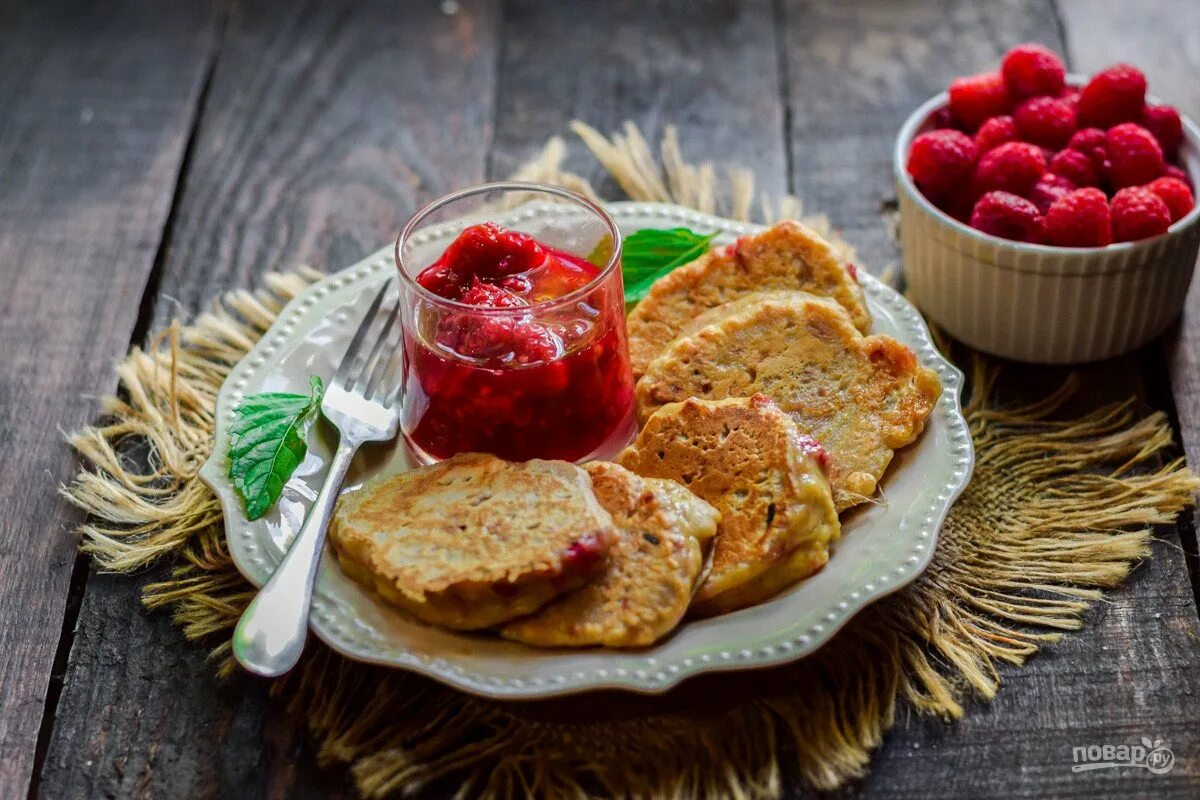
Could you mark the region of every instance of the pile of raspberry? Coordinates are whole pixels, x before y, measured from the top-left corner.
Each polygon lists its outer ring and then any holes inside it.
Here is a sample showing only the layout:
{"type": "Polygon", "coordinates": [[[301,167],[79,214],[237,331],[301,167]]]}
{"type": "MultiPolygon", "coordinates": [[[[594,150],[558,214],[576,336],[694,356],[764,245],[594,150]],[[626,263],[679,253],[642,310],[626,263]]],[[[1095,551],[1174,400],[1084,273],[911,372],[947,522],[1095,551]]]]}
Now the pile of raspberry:
{"type": "Polygon", "coordinates": [[[949,86],[949,106],[940,110],[933,120],[934,129],[915,137],[906,168],[923,194],[944,212],[986,233],[1011,240],[1069,247],[1094,247],[1160,235],[1192,209],[1194,200],[1191,178],[1175,164],[1184,135],[1179,111],[1168,105],[1146,105],[1147,78],[1137,68],[1121,63],[1095,74],[1081,90],[1065,85],[1065,65],[1055,53],[1037,44],[1024,44],[1011,49],[1003,58],[1000,71],[956,79],[949,86]]]}

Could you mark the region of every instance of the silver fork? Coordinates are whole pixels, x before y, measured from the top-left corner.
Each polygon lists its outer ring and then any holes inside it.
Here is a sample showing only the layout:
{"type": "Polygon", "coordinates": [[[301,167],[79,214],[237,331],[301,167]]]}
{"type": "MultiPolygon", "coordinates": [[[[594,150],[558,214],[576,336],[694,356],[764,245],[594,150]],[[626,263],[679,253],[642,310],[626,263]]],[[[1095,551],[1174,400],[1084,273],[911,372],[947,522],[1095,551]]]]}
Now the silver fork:
{"type": "Polygon", "coordinates": [[[339,431],[339,444],[324,482],[300,530],[275,572],[240,618],[233,639],[233,654],[248,671],[271,678],[285,673],[297,663],[305,644],[316,573],[333,509],[354,454],[364,442],[389,441],[398,433],[397,381],[397,354],[402,337],[396,324],[400,304],[398,299],[368,348],[364,348],[392,282],[388,280],[378,292],[327,387],[321,405],[322,415],[339,431]]]}

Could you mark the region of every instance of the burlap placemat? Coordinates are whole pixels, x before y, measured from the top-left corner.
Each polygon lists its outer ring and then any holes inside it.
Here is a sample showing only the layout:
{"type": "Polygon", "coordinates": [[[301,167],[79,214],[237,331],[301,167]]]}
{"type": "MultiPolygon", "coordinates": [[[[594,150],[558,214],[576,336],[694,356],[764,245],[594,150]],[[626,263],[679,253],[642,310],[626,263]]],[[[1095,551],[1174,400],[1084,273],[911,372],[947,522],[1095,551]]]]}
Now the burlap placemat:
{"type": "MultiPolygon", "coordinates": [[[[347,764],[361,793],[374,797],[428,790],[435,797],[777,797],[785,770],[823,790],[862,776],[901,704],[950,720],[962,715],[966,698],[990,699],[999,688],[998,663],[1021,664],[1043,644],[1080,627],[1084,611],[1150,553],[1151,525],[1171,522],[1200,489],[1200,481],[1179,460],[1162,465],[1172,434],[1162,414],[1139,416],[1132,401],[1066,420],[1060,410],[1074,388],[1071,381],[1040,402],[1015,409],[989,404],[996,366],[972,356],[973,388],[966,410],[977,451],[976,474],[944,524],[933,563],[914,584],[866,609],[817,654],[788,666],[752,673],[701,677],[658,699],[611,693],[537,703],[500,703],[467,696],[415,675],[348,662],[312,639],[302,664],[274,687],[298,721],[307,725],[322,762],[347,764]]],[[[119,394],[102,400],[103,421],[70,437],[86,464],[63,494],[91,515],[81,528],[82,544],[99,569],[128,572],[165,559],[175,566],[170,579],[146,588],[145,603],[150,609],[168,609],[187,636],[210,646],[216,670],[231,672],[229,634],[253,592],[227,555],[218,502],[196,475],[213,447],[214,406],[220,384],[289,300],[320,273],[302,270],[288,274],[268,273],[257,292],[236,291],[188,324],[174,323],[118,366],[119,394]],[[149,452],[149,459],[126,458],[130,445],[149,452]]],[[[669,130],[657,159],[633,125],[611,140],[577,123],[573,127],[630,198],[670,201],[746,219],[757,204],[760,219],[800,216],[796,200],[753,203],[753,178],[738,170],[719,180],[712,165],[688,165],[669,130]]],[[[565,143],[556,137],[517,177],[558,183],[595,195],[585,180],[561,170],[565,143]]]]}

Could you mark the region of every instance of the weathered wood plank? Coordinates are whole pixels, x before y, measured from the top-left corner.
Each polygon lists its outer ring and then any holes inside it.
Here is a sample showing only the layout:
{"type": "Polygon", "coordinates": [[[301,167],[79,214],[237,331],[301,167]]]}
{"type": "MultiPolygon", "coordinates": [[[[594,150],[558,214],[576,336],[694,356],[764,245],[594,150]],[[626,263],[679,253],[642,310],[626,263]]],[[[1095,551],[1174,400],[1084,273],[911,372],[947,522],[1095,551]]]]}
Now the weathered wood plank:
{"type": "MultiPolygon", "coordinates": [[[[177,636],[162,619],[142,619],[126,599],[134,591],[128,579],[104,576],[89,589],[80,617],[80,633],[63,702],[63,724],[57,728],[47,763],[44,796],[74,791],[122,793],[135,789],[191,796],[220,796],[236,788],[243,794],[313,791],[312,781],[336,779],[314,773],[291,737],[280,737],[275,761],[255,741],[258,731],[281,728],[279,712],[263,699],[258,683],[239,678],[217,692],[194,649],[177,646],[177,636]],[[103,713],[103,724],[68,733],[65,725],[103,713]],[[178,668],[164,670],[155,658],[166,647],[179,658],[178,668]],[[71,756],[86,746],[85,768],[71,756]],[[171,710],[155,707],[171,697],[171,710]]],[[[284,189],[269,187],[275,176],[249,177],[247,189],[220,189],[238,149],[233,143],[209,140],[250,121],[220,105],[227,95],[256,94],[251,89],[225,90],[223,82],[248,73],[244,63],[236,70],[227,64],[249,60],[265,34],[236,16],[210,92],[210,111],[202,123],[189,176],[183,191],[162,284],[164,296],[180,298],[189,307],[220,289],[207,281],[240,284],[283,245],[254,226],[242,233],[233,219],[234,235],[255,239],[250,249],[223,248],[217,210],[202,207],[218,196],[217,207],[253,206],[256,197],[266,197],[284,225],[301,216],[313,198],[274,199],[276,192],[291,189],[289,174],[277,179],[284,189]],[[248,52],[230,53],[243,39],[248,52]],[[191,221],[207,213],[208,221],[191,221]]],[[[435,142],[429,144],[428,174],[444,181],[420,193],[436,192],[480,177],[489,122],[485,97],[476,101],[476,144],[459,152],[435,142]]],[[[348,262],[379,243],[413,206],[407,195],[392,200],[393,219],[357,239],[355,252],[333,252],[314,245],[294,257],[324,256],[331,263],[348,262]]],[[[467,14],[478,39],[461,47],[485,62],[489,54],[491,23],[487,8],[467,6],[459,14],[467,14]]],[[[772,165],[776,175],[772,190],[783,188],[782,128],[777,124],[771,132],[774,156],[768,162],[750,141],[739,150],[746,161],[772,165]]],[[[375,106],[362,124],[368,144],[395,132],[392,121],[375,106]]],[[[295,222],[297,229],[341,231],[363,225],[356,214],[354,219],[323,217],[295,222]]],[[[283,14],[277,23],[282,29],[320,28],[320,20],[305,21],[283,14]]],[[[552,129],[530,131],[523,143],[535,148],[552,129]]],[[[768,32],[768,11],[764,6],[752,20],[759,32],[768,32]]],[[[473,107],[468,96],[448,103],[442,89],[442,106],[473,107]]],[[[602,126],[616,125],[624,116],[601,119],[584,116],[602,126]]],[[[241,146],[267,148],[267,141],[253,140],[241,146]]],[[[337,199],[356,201],[350,186],[337,199]]],[[[257,92],[268,96],[281,90],[268,87],[257,92]]],[[[775,68],[772,57],[763,59],[763,67],[775,68]]],[[[440,118],[426,109],[431,126],[440,118]]],[[[320,171],[324,164],[296,166],[320,171]]],[[[344,30],[354,30],[360,23],[346,22],[344,30]]],[[[331,71],[346,70],[335,62],[327,67],[331,71]]],[[[778,107],[773,108],[775,123],[781,120],[778,107]]],[[[317,98],[301,96],[299,105],[317,98]]],[[[676,22],[685,17],[675,9],[676,22]]],[[[320,208],[337,208],[331,201],[320,208]]],[[[505,63],[506,72],[518,65],[505,63]]]]}
{"type": "MultiPolygon", "coordinates": [[[[492,176],[501,176],[574,115],[607,130],[632,117],[654,138],[664,122],[679,121],[686,152],[755,166],[769,191],[784,186],[779,105],[745,96],[779,80],[761,43],[773,36],[766,6],[704,6],[693,15],[673,6],[589,5],[566,9],[518,4],[506,28],[492,176]],[[729,109],[765,109],[776,126],[720,113],[729,109]],[[654,47],[671,51],[675,66],[663,69],[654,47]],[[724,20],[720,31],[702,32],[703,17],[724,20]]],[[[996,702],[953,728],[916,719],[894,734],[865,784],[842,793],[902,796],[1193,796],[1195,787],[1177,777],[1195,774],[1195,763],[1181,762],[1168,780],[1138,782],[1138,776],[1073,776],[1068,745],[1106,742],[1070,739],[1101,732],[1120,744],[1143,733],[1172,737],[1177,728],[1160,730],[1161,711],[1187,700],[1197,683],[1156,667],[1175,658],[1195,627],[1178,627],[1177,595],[1160,589],[1178,578],[1177,562],[1156,557],[1113,604],[1097,610],[1088,631],[1039,656],[1028,669],[1006,672],[1007,687],[996,702]],[[1145,619],[1148,607],[1164,615],[1153,623],[1145,619]]],[[[320,794],[341,789],[336,777],[312,773],[296,731],[287,731],[258,683],[244,680],[216,687],[193,647],[182,643],[164,619],[139,616],[127,578],[94,578],[85,599],[59,726],[52,741],[43,793],[46,797],[140,793],[191,796],[320,794]]],[[[329,195],[304,180],[304,168],[322,175],[330,140],[304,153],[305,136],[279,122],[256,131],[254,83],[287,80],[255,72],[271,59],[299,59],[321,29],[336,42],[354,38],[356,22],[335,20],[336,11],[261,13],[281,30],[250,32],[252,12],[234,18],[231,42],[244,49],[235,72],[222,61],[209,103],[215,119],[201,134],[180,209],[192,202],[190,223],[180,215],[162,286],[191,308],[226,285],[241,285],[269,258],[320,257],[339,264],[377,244],[368,235],[387,213],[371,182],[344,180],[329,195]],[[283,177],[264,169],[243,191],[234,154],[242,146],[285,164],[283,177]],[[269,35],[283,38],[260,60],[253,52],[269,35]],[[271,134],[296,136],[289,146],[271,151],[271,134]],[[353,219],[335,218],[341,203],[357,209],[353,219]],[[220,241],[222,216],[238,245],[220,241]],[[170,278],[173,269],[199,271],[197,278],[170,278]],[[222,116],[225,103],[240,104],[238,113],[222,116]],[[345,252],[339,231],[354,231],[345,252]]],[[[812,26],[799,40],[836,57],[837,74],[793,48],[788,71],[793,116],[819,100],[833,109],[837,83],[856,76],[868,87],[896,80],[910,89],[884,95],[880,117],[865,110],[839,128],[825,111],[828,132],[805,138],[824,149],[797,159],[795,182],[814,210],[830,212],[875,268],[896,256],[879,223],[878,200],[890,197],[890,135],[909,108],[959,71],[987,66],[1006,45],[1054,28],[1044,6],[1008,3],[985,13],[939,6],[938,23],[925,8],[902,2],[890,8],[789,6],[789,43],[797,26],[812,26]],[[927,38],[937,50],[890,76],[856,49],[866,45],[904,54],[927,38]],[[883,170],[849,160],[835,140],[858,135],[862,161],[883,163],[883,170]],[[807,176],[824,171],[831,155],[844,158],[841,185],[829,170],[810,192],[807,176]],[[855,206],[864,186],[872,186],[871,202],[855,206]]],[[[330,87],[307,76],[261,94],[288,93],[309,128],[330,87]]],[[[355,134],[375,144],[394,131],[375,121],[382,110],[363,105],[355,134]]],[[[294,60],[279,67],[281,74],[305,72],[294,60]]],[[[474,180],[460,160],[444,167],[474,180]]],[[[343,51],[340,75],[357,74],[343,51]]],[[[448,148],[434,140],[431,158],[448,148]]]]}
{"type": "Polygon", "coordinates": [[[1131,3],[1120,0],[1055,0],[1064,28],[1068,55],[1075,71],[1089,74],[1118,62],[1132,63],[1147,75],[1150,91],[1194,118],[1200,116],[1200,49],[1196,35],[1200,27],[1200,6],[1189,0],[1157,0],[1141,3],[1131,3]]]}
{"type": "MultiPolygon", "coordinates": [[[[1110,0],[1059,0],[1060,12],[1066,26],[1068,46],[1078,71],[1090,72],[1121,60],[1138,65],[1148,76],[1151,91],[1195,120],[1200,118],[1200,51],[1197,34],[1200,29],[1200,4],[1183,0],[1160,0],[1147,4],[1133,4],[1110,0]]],[[[1164,349],[1181,441],[1191,464],[1200,464],[1200,285],[1193,285],[1179,326],[1164,336],[1164,349]]],[[[1182,531],[1185,546],[1191,557],[1189,563],[1195,598],[1200,599],[1200,571],[1196,559],[1196,525],[1200,517],[1193,516],[1192,524],[1182,531]]]]}
{"type": "MultiPolygon", "coordinates": [[[[153,314],[157,322],[194,311],[228,287],[254,285],[265,268],[310,263],[332,268],[348,265],[392,238],[417,204],[447,190],[482,179],[491,128],[495,60],[496,2],[461,2],[456,14],[443,13],[438,4],[246,2],[232,9],[174,215],[160,282],[162,295],[153,314]]],[[[325,797],[349,792],[343,769],[320,771],[305,743],[306,734],[267,696],[266,683],[243,676],[226,682],[215,680],[199,646],[185,642],[164,614],[147,618],[137,599],[141,586],[162,573],[139,577],[93,576],[83,600],[76,637],[40,789],[43,797],[325,797]]]]}
{"type": "MultiPolygon", "coordinates": [[[[1139,568],[1129,583],[1089,615],[1087,630],[1045,650],[1022,669],[1003,669],[1005,687],[990,705],[973,708],[964,720],[952,725],[920,718],[905,719],[888,738],[865,781],[836,795],[840,797],[1191,797],[1198,791],[1193,759],[1200,741],[1189,705],[1200,686],[1196,615],[1175,531],[1162,531],[1153,560],[1139,568]],[[1141,735],[1165,738],[1181,760],[1169,776],[1154,776],[1142,771],[1071,773],[1073,745],[1136,743],[1141,735]]],[[[1054,9],[1044,2],[835,4],[793,1],[785,4],[795,189],[813,210],[825,211],[859,249],[864,264],[873,269],[899,260],[899,251],[887,231],[887,210],[894,199],[891,162],[894,133],[913,107],[941,89],[956,75],[993,68],[1006,47],[1032,39],[1062,50],[1054,9]]],[[[1103,390],[1086,393],[1084,402],[1090,405],[1141,390],[1139,361],[1131,358],[1086,368],[1087,385],[1103,390]]],[[[1032,396],[1062,380],[1065,372],[1012,365],[1006,387],[1011,397],[1032,396]]]]}
{"type": "Polygon", "coordinates": [[[200,646],[188,641],[164,615],[148,616],[136,599],[146,581],[165,579],[166,569],[157,569],[137,578],[108,574],[93,575],[88,583],[54,730],[43,767],[39,796],[46,798],[111,797],[231,798],[235,797],[322,798],[354,795],[342,770],[317,770],[302,725],[291,725],[268,697],[268,683],[242,675],[226,680],[217,679],[200,646]]]}
{"type": "Polygon", "coordinates": [[[139,298],[153,266],[198,97],[210,59],[216,19],[209,3],[189,0],[171,4],[118,0],[102,7],[85,2],[5,3],[0,8],[0,213],[0,260],[4,291],[0,293],[0,354],[6,369],[0,385],[0,677],[0,797],[23,797],[27,791],[75,556],[75,542],[68,532],[79,519],[56,495],[56,483],[69,477],[74,462],[58,431],[83,423],[94,410],[93,396],[112,389],[111,362],[125,350],[137,318],[139,298]]]}
{"type": "MultiPolygon", "coordinates": [[[[991,704],[974,704],[961,721],[950,724],[911,715],[905,716],[877,754],[866,780],[835,797],[928,798],[1126,798],[1130,797],[1191,798],[1197,794],[1197,726],[1189,705],[1199,687],[1196,615],[1174,529],[1159,530],[1151,559],[1137,567],[1129,581],[1086,615],[1084,629],[1046,648],[1021,668],[1002,668],[1003,687],[991,704]],[[1163,739],[1176,753],[1176,766],[1169,775],[1157,776],[1138,769],[1072,773],[1074,746],[1137,744],[1143,735],[1163,739]]],[[[1068,410],[1072,415],[1141,392],[1138,359],[1130,357],[1077,369],[1082,388],[1068,410]]],[[[1042,396],[1059,385],[1065,373],[1060,369],[1014,365],[1001,395],[1014,400],[1042,396]]]]}
{"type": "Polygon", "coordinates": [[[496,0],[459,3],[449,15],[433,2],[399,6],[393,3],[309,2],[296,5],[266,0],[250,0],[235,7],[196,142],[193,161],[178,204],[155,320],[161,323],[235,287],[253,285],[264,270],[310,263],[325,268],[345,267],[393,239],[410,214],[423,202],[479,180],[490,138],[494,93],[496,0]]]}
{"type": "MultiPolygon", "coordinates": [[[[787,176],[775,18],[767,2],[679,2],[675,0],[594,2],[549,4],[523,0],[508,5],[491,176],[503,177],[539,149],[549,135],[564,132],[571,119],[580,119],[607,134],[627,120],[634,120],[655,148],[667,124],[677,125],[686,159],[711,159],[722,165],[741,165],[753,169],[761,190],[776,196],[786,190],[787,176]]],[[[620,196],[595,162],[577,147],[567,165],[590,178],[605,195],[620,196]]]]}
{"type": "Polygon", "coordinates": [[[997,67],[998,55],[1014,43],[1034,40],[1062,49],[1049,3],[1032,0],[978,3],[908,1],[881,3],[827,3],[792,0],[785,2],[788,88],[791,127],[789,140],[794,190],[810,210],[828,213],[832,222],[858,249],[864,266],[874,272],[899,261],[898,247],[881,219],[895,203],[891,152],[899,126],[920,102],[945,89],[952,78],[997,67]]]}

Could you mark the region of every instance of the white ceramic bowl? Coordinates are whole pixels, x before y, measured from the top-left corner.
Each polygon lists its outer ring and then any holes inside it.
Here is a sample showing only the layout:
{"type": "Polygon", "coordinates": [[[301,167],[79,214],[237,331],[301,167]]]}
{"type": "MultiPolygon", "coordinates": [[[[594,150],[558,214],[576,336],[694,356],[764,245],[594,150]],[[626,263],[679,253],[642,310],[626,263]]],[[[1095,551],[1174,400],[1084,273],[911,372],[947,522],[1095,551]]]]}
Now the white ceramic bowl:
{"type": "MultiPolygon", "coordinates": [[[[943,213],[920,193],[905,169],[912,138],[927,129],[932,115],[949,101],[944,92],[919,107],[904,124],[897,138],[894,155],[894,171],[898,189],[904,273],[912,298],[925,314],[957,339],[977,349],[1021,361],[1052,364],[1085,362],[1111,357],[1135,349],[1161,333],[1182,311],[1200,250],[1200,203],[1161,236],[1099,248],[1064,248],[1013,242],[977,231],[943,213]]],[[[1200,184],[1200,128],[1184,117],[1185,138],[1179,159],[1194,183],[1200,184]]],[[[1080,85],[1083,79],[1072,75],[1071,83],[1080,85]]]]}

